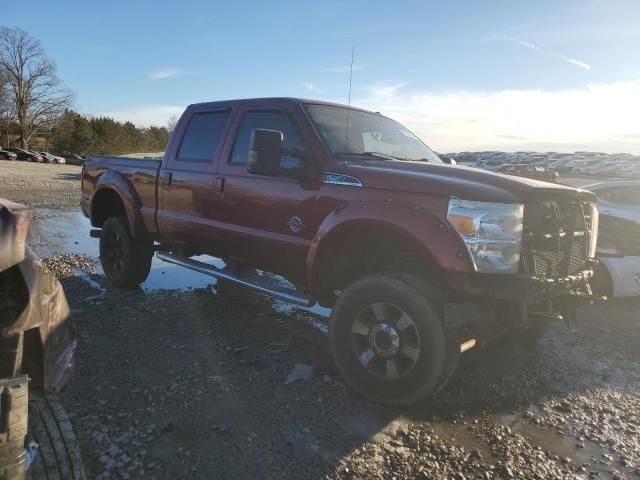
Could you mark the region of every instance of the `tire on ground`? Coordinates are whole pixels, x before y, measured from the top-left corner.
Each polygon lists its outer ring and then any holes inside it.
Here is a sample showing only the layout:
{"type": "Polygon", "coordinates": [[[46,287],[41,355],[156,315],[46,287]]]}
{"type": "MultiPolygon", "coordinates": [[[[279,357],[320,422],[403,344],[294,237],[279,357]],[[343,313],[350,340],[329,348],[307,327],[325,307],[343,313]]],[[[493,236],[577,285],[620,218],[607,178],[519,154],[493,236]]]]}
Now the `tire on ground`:
{"type": "MultiPolygon", "coordinates": [[[[413,404],[436,392],[448,377],[457,357],[450,354],[438,303],[434,289],[425,281],[414,275],[398,273],[382,273],[371,275],[355,282],[345,289],[336,302],[330,319],[329,340],[331,354],[337,368],[347,383],[366,398],[386,405],[397,406],[413,404]],[[356,343],[363,341],[352,332],[355,318],[371,304],[384,303],[395,307],[408,315],[412,320],[419,339],[419,352],[413,366],[406,372],[396,378],[384,378],[371,372],[358,358],[356,343]]],[[[404,340],[400,334],[399,352],[403,350],[404,340]]],[[[376,357],[373,361],[387,362],[384,358],[376,357]]]]}
{"type": "Polygon", "coordinates": [[[86,478],[78,443],[65,410],[59,400],[54,396],[43,397],[31,394],[28,417],[29,423],[29,433],[28,438],[38,445],[35,457],[27,473],[27,480],[85,480],[86,478]]]}
{"type": "Polygon", "coordinates": [[[153,253],[153,241],[143,236],[132,237],[127,219],[122,217],[110,217],[103,224],[100,241],[100,259],[107,278],[117,287],[124,288],[133,288],[146,279],[150,270],[153,253]],[[116,261],[115,255],[119,257],[116,261]]]}

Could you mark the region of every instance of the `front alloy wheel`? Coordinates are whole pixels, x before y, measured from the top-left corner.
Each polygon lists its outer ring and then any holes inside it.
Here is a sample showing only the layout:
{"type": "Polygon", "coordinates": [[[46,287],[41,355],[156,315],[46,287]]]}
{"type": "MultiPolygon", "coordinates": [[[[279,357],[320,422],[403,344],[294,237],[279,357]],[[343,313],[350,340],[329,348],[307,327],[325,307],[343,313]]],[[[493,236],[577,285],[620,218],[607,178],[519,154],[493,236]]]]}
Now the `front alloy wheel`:
{"type": "Polygon", "coordinates": [[[334,306],[330,320],[329,339],[331,353],[337,368],[347,383],[368,399],[388,405],[407,405],[423,399],[438,389],[446,379],[454,355],[449,351],[441,317],[438,311],[437,291],[421,278],[412,275],[399,273],[384,273],[371,275],[355,282],[344,290],[334,306]]]}
{"type": "Polygon", "coordinates": [[[368,370],[370,374],[386,379],[396,379],[409,373],[415,366],[420,354],[420,336],[415,324],[411,317],[399,307],[391,304],[378,302],[367,306],[360,311],[354,320],[352,326],[352,338],[354,352],[362,366],[368,370]]]}

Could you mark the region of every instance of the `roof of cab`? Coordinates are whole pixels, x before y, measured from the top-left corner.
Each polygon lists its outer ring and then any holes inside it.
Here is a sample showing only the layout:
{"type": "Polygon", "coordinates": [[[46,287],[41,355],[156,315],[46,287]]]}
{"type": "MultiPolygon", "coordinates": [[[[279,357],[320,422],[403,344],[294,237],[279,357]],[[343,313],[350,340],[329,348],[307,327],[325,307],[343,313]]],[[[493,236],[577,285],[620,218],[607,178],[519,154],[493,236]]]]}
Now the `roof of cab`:
{"type": "Polygon", "coordinates": [[[334,102],[330,102],[321,100],[297,98],[295,97],[256,97],[258,98],[236,99],[223,100],[208,102],[204,102],[192,104],[188,107],[194,107],[198,106],[222,104],[239,103],[257,101],[263,102],[267,101],[288,102],[298,104],[325,105],[346,108],[359,111],[381,115],[380,112],[375,112],[361,108],[352,105],[348,106],[347,105],[334,102]]]}

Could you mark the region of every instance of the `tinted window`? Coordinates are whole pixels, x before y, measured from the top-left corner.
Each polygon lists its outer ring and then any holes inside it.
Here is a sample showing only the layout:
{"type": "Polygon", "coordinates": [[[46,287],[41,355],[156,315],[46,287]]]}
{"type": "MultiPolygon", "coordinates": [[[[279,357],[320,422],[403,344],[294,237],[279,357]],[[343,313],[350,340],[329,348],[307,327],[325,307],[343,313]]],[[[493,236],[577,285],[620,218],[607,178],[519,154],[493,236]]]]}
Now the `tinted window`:
{"type": "Polygon", "coordinates": [[[220,141],[225,124],[228,117],[228,112],[220,112],[198,113],[192,117],[183,137],[176,160],[183,161],[211,162],[220,141]]]}
{"type": "MultiPolygon", "coordinates": [[[[239,128],[234,145],[230,163],[243,165],[248,163],[248,155],[251,132],[257,128],[261,128],[281,131],[283,134],[283,147],[288,148],[302,148],[302,143],[298,134],[289,118],[285,113],[276,111],[251,111],[246,113],[239,128]]],[[[285,168],[295,169],[300,162],[298,158],[283,155],[281,165],[285,168]]]]}

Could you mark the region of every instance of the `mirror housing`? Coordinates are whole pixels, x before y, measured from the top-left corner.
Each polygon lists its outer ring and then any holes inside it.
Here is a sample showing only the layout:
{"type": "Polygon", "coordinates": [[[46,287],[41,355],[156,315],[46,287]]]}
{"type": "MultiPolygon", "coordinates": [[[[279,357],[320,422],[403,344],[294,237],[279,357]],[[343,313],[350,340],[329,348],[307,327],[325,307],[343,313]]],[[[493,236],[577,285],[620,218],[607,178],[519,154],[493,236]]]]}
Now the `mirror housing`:
{"type": "Polygon", "coordinates": [[[261,129],[254,129],[251,134],[250,140],[248,162],[248,170],[250,173],[267,176],[279,176],[281,169],[280,165],[282,156],[282,149],[283,133],[277,130],[261,129]]]}
{"type": "Polygon", "coordinates": [[[254,129],[251,134],[250,140],[248,162],[247,166],[249,173],[271,177],[284,176],[296,178],[302,181],[311,181],[315,176],[314,164],[310,159],[308,152],[302,149],[296,148],[284,148],[282,144],[284,136],[281,131],[266,129],[254,129]],[[294,167],[286,167],[282,165],[283,156],[292,157],[298,160],[299,164],[294,167]]]}

